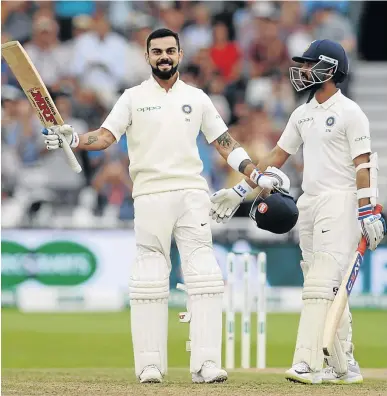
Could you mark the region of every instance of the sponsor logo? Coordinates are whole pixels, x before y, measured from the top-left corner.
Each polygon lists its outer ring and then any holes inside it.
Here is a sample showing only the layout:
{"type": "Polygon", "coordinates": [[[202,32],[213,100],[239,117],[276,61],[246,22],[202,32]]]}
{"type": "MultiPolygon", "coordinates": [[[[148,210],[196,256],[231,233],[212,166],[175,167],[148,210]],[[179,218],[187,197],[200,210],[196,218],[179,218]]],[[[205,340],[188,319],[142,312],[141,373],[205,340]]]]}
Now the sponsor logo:
{"type": "Polygon", "coordinates": [[[237,188],[241,193],[245,195],[247,192],[247,190],[240,185],[238,185],[237,188]]]}
{"type": "Polygon", "coordinates": [[[190,114],[192,111],[192,107],[190,105],[186,104],[182,106],[182,111],[186,114],[190,114]]]}
{"type": "Polygon", "coordinates": [[[328,117],[326,121],[326,125],[329,127],[332,127],[335,123],[335,118],[333,116],[329,116],[331,117],[328,117]]]}
{"type": "Polygon", "coordinates": [[[337,286],[333,288],[333,293],[336,297],[339,288],[337,286]]]}
{"type": "Polygon", "coordinates": [[[262,214],[266,213],[268,209],[268,205],[266,203],[262,202],[258,205],[257,209],[259,213],[260,212],[262,214]]]}
{"type": "Polygon", "coordinates": [[[51,102],[49,97],[43,97],[42,93],[40,92],[39,88],[34,88],[29,90],[30,98],[34,106],[38,111],[39,116],[41,120],[44,124],[49,123],[57,124],[55,117],[56,112],[51,102]]]}
{"type": "Polygon", "coordinates": [[[201,226],[204,226],[208,223],[201,223],[201,226]]]}
{"type": "Polygon", "coordinates": [[[357,142],[365,140],[370,140],[370,136],[363,136],[361,137],[357,138],[356,137],[355,142],[357,142]]]}
{"type": "Polygon", "coordinates": [[[1,245],[2,249],[1,257],[2,259],[2,266],[1,271],[2,277],[2,281],[1,285],[2,289],[11,289],[29,279],[37,281],[42,284],[49,286],[71,286],[78,285],[86,281],[94,275],[97,267],[97,260],[95,255],[88,249],[80,244],[68,241],[60,241],[50,242],[40,246],[36,249],[29,249],[18,243],[11,241],[2,241],[1,245]]]}
{"type": "Polygon", "coordinates": [[[145,112],[150,111],[157,110],[161,109],[161,106],[152,106],[154,107],[149,107],[137,108],[137,111],[140,112],[145,112]]]}
{"type": "Polygon", "coordinates": [[[308,117],[310,118],[306,118],[298,120],[298,124],[301,124],[305,122],[313,121],[314,118],[312,117],[308,117]]]}
{"type": "Polygon", "coordinates": [[[357,277],[360,270],[360,267],[362,263],[363,258],[362,257],[359,253],[356,260],[356,261],[353,267],[347,283],[346,286],[347,293],[349,296],[351,292],[357,277]]]}
{"type": "Polygon", "coordinates": [[[322,230],[322,233],[325,233],[331,231],[329,230],[322,230]]]}

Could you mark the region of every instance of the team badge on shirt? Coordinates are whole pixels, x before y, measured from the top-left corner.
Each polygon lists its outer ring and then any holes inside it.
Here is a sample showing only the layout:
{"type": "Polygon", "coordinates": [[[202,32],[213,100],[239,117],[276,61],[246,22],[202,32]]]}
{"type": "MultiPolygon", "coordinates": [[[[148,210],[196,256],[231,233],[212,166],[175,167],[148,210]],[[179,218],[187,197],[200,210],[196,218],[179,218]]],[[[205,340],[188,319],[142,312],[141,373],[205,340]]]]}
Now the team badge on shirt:
{"type": "Polygon", "coordinates": [[[182,111],[186,114],[190,114],[192,111],[192,107],[190,105],[186,104],[182,106],[182,111]]]}
{"type": "Polygon", "coordinates": [[[329,116],[331,117],[328,117],[326,121],[326,125],[329,127],[332,127],[335,123],[335,118],[333,116],[329,116]]]}

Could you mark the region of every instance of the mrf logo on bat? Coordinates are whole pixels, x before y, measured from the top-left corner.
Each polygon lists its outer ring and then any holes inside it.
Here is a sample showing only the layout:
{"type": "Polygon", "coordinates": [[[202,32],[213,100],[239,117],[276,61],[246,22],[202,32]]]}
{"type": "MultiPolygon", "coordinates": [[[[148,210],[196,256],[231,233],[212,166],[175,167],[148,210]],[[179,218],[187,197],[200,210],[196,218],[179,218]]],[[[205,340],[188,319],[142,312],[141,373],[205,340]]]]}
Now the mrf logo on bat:
{"type": "Polygon", "coordinates": [[[54,116],[55,115],[55,111],[52,106],[48,97],[43,97],[43,96],[38,88],[33,88],[27,91],[30,94],[30,98],[34,105],[39,111],[39,116],[46,122],[52,123],[56,125],[57,124],[56,120],[54,116]]]}
{"type": "Polygon", "coordinates": [[[362,256],[359,254],[355,263],[353,267],[346,286],[347,293],[349,296],[351,292],[357,277],[360,270],[360,267],[362,263],[362,256]]]}

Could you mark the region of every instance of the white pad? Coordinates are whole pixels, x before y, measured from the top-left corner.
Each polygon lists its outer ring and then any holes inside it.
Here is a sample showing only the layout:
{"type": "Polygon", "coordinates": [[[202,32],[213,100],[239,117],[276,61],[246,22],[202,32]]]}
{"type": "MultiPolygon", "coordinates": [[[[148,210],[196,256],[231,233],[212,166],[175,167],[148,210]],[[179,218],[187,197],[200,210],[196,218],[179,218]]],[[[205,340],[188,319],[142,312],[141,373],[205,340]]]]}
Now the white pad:
{"type": "Polygon", "coordinates": [[[197,373],[201,368],[204,362],[208,360],[213,361],[219,369],[221,366],[222,328],[222,308],[223,294],[206,294],[190,296],[190,308],[191,312],[190,333],[191,348],[190,373],[197,373]]]}
{"type": "MultiPolygon", "coordinates": [[[[323,335],[326,316],[334,298],[334,294],[341,282],[341,273],[339,264],[331,254],[323,252],[316,252],[314,255],[314,260],[307,272],[303,290],[303,306],[298,331],[296,347],[293,364],[304,362],[308,364],[312,371],[322,371],[324,358],[322,348],[323,335]]],[[[335,348],[337,356],[338,366],[341,372],[346,366],[347,362],[337,337],[335,348]]]]}
{"type": "Polygon", "coordinates": [[[191,316],[190,321],[190,329],[191,351],[190,369],[191,373],[195,373],[199,372],[204,362],[208,360],[214,361],[217,367],[221,367],[222,324],[222,305],[223,300],[224,284],[221,272],[212,249],[208,247],[202,247],[194,251],[190,256],[188,262],[184,263],[183,268],[184,275],[189,301],[189,308],[191,316]]]}
{"type": "Polygon", "coordinates": [[[146,366],[155,364],[163,375],[167,372],[167,345],[168,321],[169,270],[167,262],[161,253],[154,252],[142,253],[137,259],[131,272],[129,287],[131,311],[131,327],[134,355],[136,376],[138,377],[146,366]]]}
{"type": "Polygon", "coordinates": [[[352,334],[352,329],[351,324],[352,320],[348,304],[347,304],[338,327],[337,334],[334,341],[333,350],[332,356],[325,358],[329,366],[333,367],[337,374],[345,374],[348,368],[347,364],[343,364],[342,359],[344,353],[346,362],[350,361],[354,361],[353,353],[352,334]]]}
{"type": "Polygon", "coordinates": [[[310,267],[310,262],[304,261],[305,260],[301,261],[300,262],[300,266],[302,270],[303,274],[304,282],[306,278],[310,267]]]}
{"type": "Polygon", "coordinates": [[[362,169],[370,169],[370,188],[364,188],[357,190],[357,199],[370,198],[371,203],[374,208],[377,203],[377,199],[379,195],[378,186],[378,172],[379,168],[378,163],[378,156],[376,152],[370,155],[370,162],[361,164],[356,167],[356,172],[362,169]]]}

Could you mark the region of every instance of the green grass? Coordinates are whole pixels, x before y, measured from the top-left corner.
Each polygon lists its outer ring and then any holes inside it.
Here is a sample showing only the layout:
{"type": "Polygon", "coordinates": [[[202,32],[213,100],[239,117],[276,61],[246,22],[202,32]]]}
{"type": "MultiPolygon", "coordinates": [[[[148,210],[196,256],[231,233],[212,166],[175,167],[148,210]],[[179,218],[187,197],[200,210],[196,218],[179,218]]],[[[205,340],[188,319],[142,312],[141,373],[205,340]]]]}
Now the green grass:
{"type": "MultiPolygon", "coordinates": [[[[124,368],[133,367],[133,355],[130,334],[129,311],[117,313],[39,314],[32,313],[24,314],[15,310],[3,309],[2,314],[2,368],[124,368]]],[[[386,311],[353,311],[354,337],[356,356],[362,367],[382,368],[387,366],[387,315],[386,311]]],[[[295,314],[268,314],[267,355],[267,363],[269,367],[289,367],[292,361],[299,315],[295,314]]],[[[169,367],[189,367],[189,354],[185,350],[185,342],[188,338],[188,324],[179,323],[177,310],[171,309],[169,323],[169,367]]],[[[237,321],[237,339],[236,360],[240,363],[240,321],[237,321]]],[[[252,364],[255,365],[255,336],[251,348],[252,364]]],[[[255,318],[253,324],[253,334],[255,334],[255,318]]]]}

